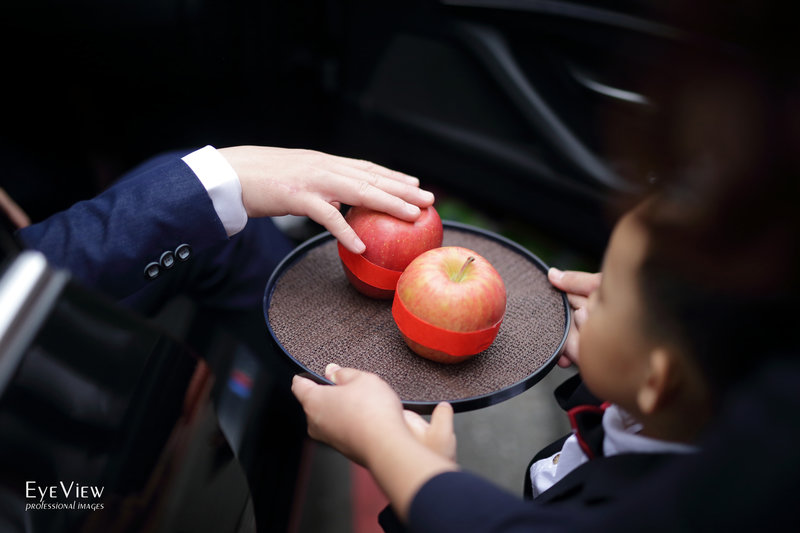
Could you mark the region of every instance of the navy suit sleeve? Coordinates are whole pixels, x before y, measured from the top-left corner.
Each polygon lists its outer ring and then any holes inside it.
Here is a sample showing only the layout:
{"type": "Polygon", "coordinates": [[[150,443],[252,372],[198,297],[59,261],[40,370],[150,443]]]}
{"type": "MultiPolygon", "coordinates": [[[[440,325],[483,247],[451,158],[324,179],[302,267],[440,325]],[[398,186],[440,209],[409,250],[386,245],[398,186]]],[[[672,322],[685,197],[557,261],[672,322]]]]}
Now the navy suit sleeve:
{"type": "Polygon", "coordinates": [[[434,477],[423,486],[414,498],[409,513],[408,530],[417,533],[440,533],[472,531],[513,533],[520,532],[559,532],[568,531],[576,525],[569,509],[556,506],[545,506],[524,500],[471,473],[461,472],[448,472],[434,477]]]}
{"type": "Polygon", "coordinates": [[[148,282],[144,275],[145,266],[151,262],[157,262],[164,251],[174,251],[180,244],[189,244],[193,251],[200,251],[227,240],[227,236],[205,189],[188,166],[176,155],[160,159],[158,163],[141,167],[93,199],[77,203],[69,209],[19,231],[19,239],[28,247],[42,251],[53,265],[69,270],[76,279],[86,285],[100,290],[113,297],[122,299],[142,289],[148,282]]]}

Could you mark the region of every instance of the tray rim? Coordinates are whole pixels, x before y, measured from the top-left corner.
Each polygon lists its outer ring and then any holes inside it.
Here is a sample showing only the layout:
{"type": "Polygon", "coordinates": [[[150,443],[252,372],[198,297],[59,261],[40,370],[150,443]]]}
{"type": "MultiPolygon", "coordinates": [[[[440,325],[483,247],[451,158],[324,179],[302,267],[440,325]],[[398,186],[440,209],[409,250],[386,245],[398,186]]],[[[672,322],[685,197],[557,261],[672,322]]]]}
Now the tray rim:
{"type": "MultiPolygon", "coordinates": [[[[561,295],[564,312],[564,332],[561,339],[553,353],[544,364],[535,371],[519,381],[495,391],[465,398],[450,400],[427,401],[401,400],[404,408],[422,414],[430,414],[438,403],[445,401],[452,405],[454,412],[464,412],[498,404],[526,391],[540,381],[553,369],[564,348],[571,326],[571,311],[566,292],[554,287],[561,295]]],[[[268,279],[262,302],[264,319],[269,332],[270,341],[281,354],[302,371],[297,373],[323,385],[334,385],[333,383],[308,368],[289,353],[278,340],[269,320],[269,304],[277,282],[281,275],[310,251],[325,242],[335,239],[330,232],[324,231],[301,243],[285,257],[281,261],[275,268],[268,279]]],[[[491,239],[520,254],[530,261],[546,275],[549,269],[548,265],[528,249],[508,238],[486,229],[455,221],[443,220],[443,228],[472,233],[491,239]]]]}

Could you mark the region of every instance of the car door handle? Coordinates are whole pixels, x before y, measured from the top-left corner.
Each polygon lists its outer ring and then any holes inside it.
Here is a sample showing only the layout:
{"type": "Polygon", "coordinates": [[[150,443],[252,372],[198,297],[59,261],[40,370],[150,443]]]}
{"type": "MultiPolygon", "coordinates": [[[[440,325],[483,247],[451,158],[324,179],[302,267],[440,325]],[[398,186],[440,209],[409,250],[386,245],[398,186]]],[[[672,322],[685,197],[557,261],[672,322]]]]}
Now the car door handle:
{"type": "Polygon", "coordinates": [[[637,105],[646,108],[653,108],[655,104],[647,97],[639,93],[619,88],[600,82],[589,75],[582,69],[574,65],[569,65],[568,70],[573,79],[586,89],[592,92],[615,100],[637,105]]]}

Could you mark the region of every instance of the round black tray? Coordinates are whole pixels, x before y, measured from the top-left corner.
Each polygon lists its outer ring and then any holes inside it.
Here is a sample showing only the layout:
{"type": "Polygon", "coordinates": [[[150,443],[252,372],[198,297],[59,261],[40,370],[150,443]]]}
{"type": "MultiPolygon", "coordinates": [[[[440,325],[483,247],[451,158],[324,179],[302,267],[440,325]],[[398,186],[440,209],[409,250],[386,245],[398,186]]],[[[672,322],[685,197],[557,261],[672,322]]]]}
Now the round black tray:
{"type": "Polygon", "coordinates": [[[503,278],[508,295],[506,314],[495,341],[487,350],[463,363],[447,365],[421,358],[408,349],[391,317],[391,300],[375,300],[359,294],[347,281],[339,259],[333,235],[325,232],[301,244],[280,263],[268,281],[263,306],[265,320],[274,346],[309,377],[321,383],[329,383],[323,376],[327,363],[374,372],[387,381],[399,395],[405,407],[423,414],[431,412],[439,401],[449,401],[457,412],[476,409],[504,401],[530,388],[545,376],[556,362],[565,343],[570,324],[569,305],[565,294],[552,287],[546,276],[547,266],[534,254],[510,240],[489,231],[445,220],[443,246],[456,245],[472,249],[490,261],[503,278]]]}

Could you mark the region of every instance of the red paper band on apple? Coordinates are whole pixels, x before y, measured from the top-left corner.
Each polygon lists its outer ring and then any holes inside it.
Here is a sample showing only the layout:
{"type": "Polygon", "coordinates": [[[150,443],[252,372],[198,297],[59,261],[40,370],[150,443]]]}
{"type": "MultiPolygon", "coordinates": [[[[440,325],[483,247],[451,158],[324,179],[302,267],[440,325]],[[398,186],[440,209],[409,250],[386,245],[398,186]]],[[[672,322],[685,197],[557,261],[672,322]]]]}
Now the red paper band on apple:
{"type": "Polygon", "coordinates": [[[357,278],[371,286],[381,289],[395,291],[397,282],[402,272],[384,268],[369,261],[361,255],[351,252],[337,242],[339,254],[342,261],[357,278]]]}
{"type": "Polygon", "coordinates": [[[407,308],[398,295],[393,299],[392,314],[399,329],[408,338],[422,345],[457,357],[474,355],[487,349],[494,341],[497,335],[502,319],[489,328],[468,332],[462,332],[445,329],[434,325],[413,315],[407,308]]]}

